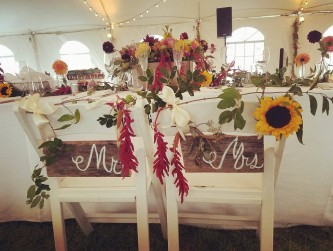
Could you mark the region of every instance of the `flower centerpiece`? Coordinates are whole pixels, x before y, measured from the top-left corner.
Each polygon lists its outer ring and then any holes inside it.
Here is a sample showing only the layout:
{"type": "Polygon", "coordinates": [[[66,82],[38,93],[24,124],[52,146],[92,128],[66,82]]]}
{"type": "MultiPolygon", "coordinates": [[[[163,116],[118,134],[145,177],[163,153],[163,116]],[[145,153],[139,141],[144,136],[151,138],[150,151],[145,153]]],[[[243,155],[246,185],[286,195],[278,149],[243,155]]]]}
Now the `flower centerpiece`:
{"type": "MultiPolygon", "coordinates": [[[[152,36],[147,35],[143,38],[143,42],[150,48],[148,56],[148,67],[154,74],[154,78],[149,87],[154,90],[160,90],[165,83],[161,82],[161,78],[165,75],[161,72],[167,72],[170,76],[174,65],[177,65],[176,75],[185,75],[188,69],[190,69],[190,62],[194,62],[196,70],[200,72],[207,71],[207,72],[211,71],[211,66],[212,62],[208,61],[212,58],[212,55],[205,55],[210,51],[210,54],[214,53],[216,49],[213,44],[209,45],[205,40],[197,39],[190,40],[186,32],[181,33],[180,38],[176,40],[172,35],[172,30],[167,25],[164,30],[164,37],[161,41],[152,36]],[[177,58],[175,62],[175,54],[177,58]]],[[[139,60],[137,50],[141,50],[137,43],[124,46],[119,51],[120,56],[115,59],[109,71],[113,78],[116,77],[124,78],[125,74],[134,70],[138,70],[140,76],[145,74],[138,69],[139,60]]],[[[113,47],[112,54],[116,51],[113,47]]]]}

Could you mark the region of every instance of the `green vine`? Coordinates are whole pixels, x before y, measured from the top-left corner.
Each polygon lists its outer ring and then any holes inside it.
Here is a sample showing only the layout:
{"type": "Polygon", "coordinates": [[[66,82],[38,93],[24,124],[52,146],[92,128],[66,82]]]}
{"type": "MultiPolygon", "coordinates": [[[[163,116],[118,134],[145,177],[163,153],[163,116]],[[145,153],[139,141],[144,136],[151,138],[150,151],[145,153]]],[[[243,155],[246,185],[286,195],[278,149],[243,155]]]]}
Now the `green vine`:
{"type": "Polygon", "coordinates": [[[50,191],[50,187],[45,183],[48,178],[42,174],[41,174],[43,169],[48,166],[55,162],[57,158],[65,152],[70,150],[68,146],[63,144],[63,140],[56,138],[53,140],[47,141],[43,143],[39,146],[39,149],[43,149],[44,155],[40,157],[40,161],[45,164],[37,169],[38,165],[35,166],[31,178],[34,184],[30,186],[27,192],[27,199],[26,203],[29,204],[31,208],[36,207],[38,204],[40,209],[42,209],[44,205],[44,200],[49,198],[49,194],[46,192],[50,191]]]}

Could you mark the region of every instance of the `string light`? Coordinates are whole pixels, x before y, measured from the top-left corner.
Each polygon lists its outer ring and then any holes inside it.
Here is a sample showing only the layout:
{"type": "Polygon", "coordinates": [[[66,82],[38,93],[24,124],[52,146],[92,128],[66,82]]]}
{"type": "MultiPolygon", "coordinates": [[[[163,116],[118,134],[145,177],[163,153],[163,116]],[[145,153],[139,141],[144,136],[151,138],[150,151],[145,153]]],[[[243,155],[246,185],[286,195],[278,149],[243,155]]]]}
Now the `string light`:
{"type": "MultiPolygon", "coordinates": [[[[93,12],[96,17],[97,17],[99,16],[97,12],[98,11],[95,11],[93,7],[86,1],[88,0],[84,0],[83,2],[89,9],[89,10],[93,12]]],[[[107,25],[108,27],[109,23],[108,21],[105,20],[109,20],[107,19],[109,18],[102,17],[101,19],[104,23],[106,21],[106,25],[107,25]]]]}
{"type": "MultiPolygon", "coordinates": [[[[122,21],[115,23],[112,24],[112,29],[116,27],[123,26],[123,24],[131,24],[129,23],[134,22],[139,18],[143,18],[144,14],[143,12],[142,12],[137,15],[133,16],[132,17],[122,21]]],[[[150,13],[150,11],[154,8],[158,8],[160,3],[164,3],[167,1],[165,0],[160,0],[156,2],[148,8],[145,11],[146,14],[150,13]]],[[[98,17],[99,16],[97,12],[94,9],[88,2],[87,0],[83,0],[83,2],[89,9],[89,10],[93,12],[96,17],[98,17]]],[[[106,17],[101,17],[101,19],[104,23],[106,20],[106,26],[109,26],[110,23],[107,15],[105,12],[106,17]]]]}
{"type": "Polygon", "coordinates": [[[115,27],[118,27],[119,23],[121,26],[123,23],[127,23],[127,24],[131,22],[131,21],[135,21],[134,22],[138,19],[136,18],[143,18],[145,12],[147,14],[151,12],[153,8],[158,8],[160,3],[164,3],[167,1],[165,0],[160,0],[158,1],[154,4],[150,6],[150,7],[146,9],[144,13],[143,12],[139,13],[139,14],[127,19],[122,21],[115,24],[115,27]]]}

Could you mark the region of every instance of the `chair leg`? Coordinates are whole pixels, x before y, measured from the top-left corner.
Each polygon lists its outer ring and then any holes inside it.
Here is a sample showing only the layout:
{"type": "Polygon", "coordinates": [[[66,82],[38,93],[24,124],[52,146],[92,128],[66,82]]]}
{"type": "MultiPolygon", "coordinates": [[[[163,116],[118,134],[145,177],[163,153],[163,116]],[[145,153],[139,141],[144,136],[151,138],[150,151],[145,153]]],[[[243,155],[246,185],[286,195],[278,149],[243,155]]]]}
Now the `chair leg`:
{"type": "Polygon", "coordinates": [[[272,163],[268,163],[273,159],[273,150],[270,148],[269,152],[265,153],[265,170],[263,174],[263,184],[262,197],[261,214],[260,237],[260,251],[273,251],[274,227],[274,177],[275,173],[274,166],[270,165],[272,163]]]}
{"type": "Polygon", "coordinates": [[[167,218],[165,206],[165,196],[162,185],[161,185],[159,181],[154,174],[153,176],[152,174],[152,183],[153,191],[155,196],[156,204],[159,216],[162,233],[164,239],[166,240],[167,238],[167,218]]]}
{"type": "Polygon", "coordinates": [[[173,178],[171,174],[170,173],[171,176],[166,178],[166,192],[167,200],[166,198],[167,214],[167,218],[168,240],[168,250],[177,251],[179,250],[179,223],[178,212],[177,193],[175,187],[173,183],[173,178]]]}
{"type": "Polygon", "coordinates": [[[54,236],[55,247],[56,251],[66,251],[67,249],[66,235],[64,218],[63,211],[62,203],[51,195],[50,197],[50,201],[52,214],[52,220],[54,236]]]}
{"type": "Polygon", "coordinates": [[[148,197],[147,184],[147,180],[145,172],[145,158],[143,150],[139,150],[137,154],[138,162],[142,164],[139,168],[140,171],[135,175],[137,175],[136,182],[137,189],[136,196],[136,203],[137,223],[138,245],[138,251],[149,251],[149,234],[148,211],[148,197]]]}
{"type": "Polygon", "coordinates": [[[75,218],[84,234],[87,236],[93,231],[93,229],[92,225],[88,222],[84,212],[79,202],[72,202],[71,203],[67,203],[67,205],[75,218]]]}

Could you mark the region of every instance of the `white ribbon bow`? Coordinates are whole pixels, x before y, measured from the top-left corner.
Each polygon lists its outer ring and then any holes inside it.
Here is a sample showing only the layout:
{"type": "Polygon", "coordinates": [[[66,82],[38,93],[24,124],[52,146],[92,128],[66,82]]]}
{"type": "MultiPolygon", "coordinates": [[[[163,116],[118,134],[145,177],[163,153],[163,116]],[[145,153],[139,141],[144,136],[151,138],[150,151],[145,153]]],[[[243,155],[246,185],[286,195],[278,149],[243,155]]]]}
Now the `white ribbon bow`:
{"type": "Polygon", "coordinates": [[[19,106],[23,109],[29,112],[33,112],[33,119],[36,125],[40,128],[45,125],[49,123],[48,119],[44,116],[42,115],[49,115],[55,112],[58,108],[58,107],[52,104],[50,104],[44,101],[42,103],[40,100],[40,95],[41,94],[37,93],[31,96],[27,96],[23,98],[19,101],[19,106]]]}
{"type": "Polygon", "coordinates": [[[176,124],[177,127],[181,129],[185,127],[188,123],[190,120],[190,116],[187,111],[183,109],[178,106],[179,100],[179,98],[176,98],[174,91],[169,87],[168,86],[164,86],[162,90],[162,95],[161,99],[168,104],[172,106],[171,113],[171,118],[172,122],[176,124]]]}

